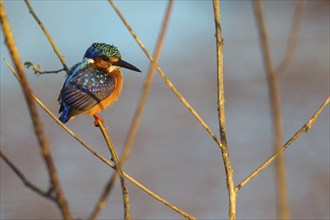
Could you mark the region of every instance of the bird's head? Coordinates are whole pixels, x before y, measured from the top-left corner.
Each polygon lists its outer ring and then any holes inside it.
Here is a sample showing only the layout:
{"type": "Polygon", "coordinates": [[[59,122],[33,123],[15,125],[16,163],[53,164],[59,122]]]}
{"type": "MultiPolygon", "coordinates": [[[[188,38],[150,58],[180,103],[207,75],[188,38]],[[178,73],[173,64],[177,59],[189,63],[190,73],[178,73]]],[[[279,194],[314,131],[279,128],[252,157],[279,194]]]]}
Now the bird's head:
{"type": "Polygon", "coordinates": [[[111,72],[121,67],[129,69],[134,71],[141,72],[138,68],[127,62],[121,59],[121,55],[118,49],[113,45],[102,43],[93,43],[87,50],[84,56],[84,59],[91,59],[93,60],[95,65],[101,68],[105,68],[109,70],[109,72],[111,72]]]}

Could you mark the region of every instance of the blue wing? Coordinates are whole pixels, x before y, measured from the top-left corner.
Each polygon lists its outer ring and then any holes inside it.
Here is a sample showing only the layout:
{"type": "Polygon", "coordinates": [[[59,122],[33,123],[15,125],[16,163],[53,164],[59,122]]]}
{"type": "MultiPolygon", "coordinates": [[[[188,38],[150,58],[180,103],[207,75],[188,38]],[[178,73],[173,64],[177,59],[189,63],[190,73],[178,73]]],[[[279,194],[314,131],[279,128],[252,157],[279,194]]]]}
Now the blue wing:
{"type": "Polygon", "coordinates": [[[114,78],[106,72],[107,71],[94,65],[94,64],[87,61],[83,61],[83,62],[76,64],[71,70],[64,84],[59,97],[59,102],[61,105],[59,112],[63,112],[60,118],[61,121],[65,123],[69,120],[73,111],[78,112],[86,111],[95,105],[109,96],[113,91],[115,87],[116,82],[114,78]]]}

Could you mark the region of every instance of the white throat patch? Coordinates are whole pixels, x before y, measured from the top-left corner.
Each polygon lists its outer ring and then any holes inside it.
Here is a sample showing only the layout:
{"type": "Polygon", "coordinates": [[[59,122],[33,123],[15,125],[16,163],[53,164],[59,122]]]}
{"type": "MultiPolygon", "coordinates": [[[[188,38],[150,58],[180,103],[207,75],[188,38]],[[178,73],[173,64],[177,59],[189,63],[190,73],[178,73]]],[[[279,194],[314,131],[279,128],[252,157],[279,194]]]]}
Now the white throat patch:
{"type": "Polygon", "coordinates": [[[112,65],[106,69],[110,72],[120,69],[119,68],[121,67],[118,66],[112,65]]]}

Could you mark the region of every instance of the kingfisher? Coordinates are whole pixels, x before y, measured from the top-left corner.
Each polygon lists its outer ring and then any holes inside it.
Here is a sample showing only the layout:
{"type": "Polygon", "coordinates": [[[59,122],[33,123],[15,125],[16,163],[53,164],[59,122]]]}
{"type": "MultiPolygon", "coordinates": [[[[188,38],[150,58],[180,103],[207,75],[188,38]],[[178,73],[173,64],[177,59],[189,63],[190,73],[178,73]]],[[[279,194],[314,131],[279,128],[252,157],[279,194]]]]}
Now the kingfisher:
{"type": "Polygon", "coordinates": [[[138,72],[142,72],[138,68],[123,60],[119,51],[114,45],[103,43],[93,43],[87,50],[84,55],[82,62],[75,65],[70,69],[60,93],[58,100],[60,106],[59,113],[62,113],[59,119],[61,122],[65,123],[72,119],[79,114],[86,114],[90,116],[94,116],[95,120],[94,125],[98,127],[98,123],[103,123],[103,118],[97,114],[105,109],[116,101],[120,95],[123,83],[123,75],[119,68],[121,67],[138,72]]]}

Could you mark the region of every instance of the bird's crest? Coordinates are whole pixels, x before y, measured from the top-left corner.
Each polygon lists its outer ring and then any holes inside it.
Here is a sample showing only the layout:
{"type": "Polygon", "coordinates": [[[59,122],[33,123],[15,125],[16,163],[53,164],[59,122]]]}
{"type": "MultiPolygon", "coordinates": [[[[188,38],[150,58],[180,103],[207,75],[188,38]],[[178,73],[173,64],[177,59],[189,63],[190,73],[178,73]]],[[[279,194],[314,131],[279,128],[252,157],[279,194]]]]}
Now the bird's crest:
{"type": "Polygon", "coordinates": [[[101,57],[105,56],[106,57],[110,57],[121,58],[121,55],[118,49],[113,45],[102,43],[93,43],[87,50],[84,56],[84,60],[86,58],[91,59],[94,57],[98,56],[101,57]]]}

